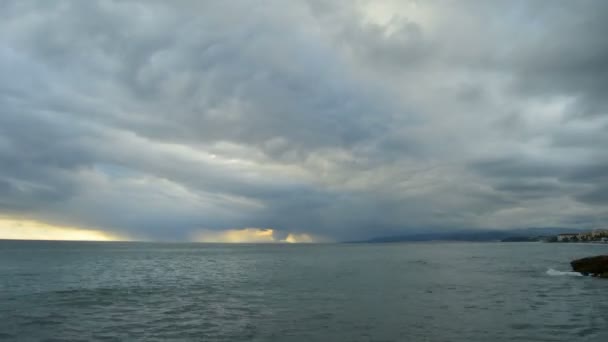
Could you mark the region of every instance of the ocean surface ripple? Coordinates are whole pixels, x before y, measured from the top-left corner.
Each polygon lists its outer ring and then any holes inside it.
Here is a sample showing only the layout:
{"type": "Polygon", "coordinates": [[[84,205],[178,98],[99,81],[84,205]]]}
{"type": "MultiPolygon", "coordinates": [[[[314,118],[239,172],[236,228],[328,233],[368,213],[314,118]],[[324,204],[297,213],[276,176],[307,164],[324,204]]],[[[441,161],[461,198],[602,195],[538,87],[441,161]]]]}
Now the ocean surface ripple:
{"type": "Polygon", "coordinates": [[[608,341],[608,281],[577,276],[569,271],[569,261],[575,258],[608,253],[608,246],[576,244],[510,243],[337,244],[333,245],[216,245],[192,244],[36,242],[0,241],[0,340],[17,341],[320,341],[608,341]]]}

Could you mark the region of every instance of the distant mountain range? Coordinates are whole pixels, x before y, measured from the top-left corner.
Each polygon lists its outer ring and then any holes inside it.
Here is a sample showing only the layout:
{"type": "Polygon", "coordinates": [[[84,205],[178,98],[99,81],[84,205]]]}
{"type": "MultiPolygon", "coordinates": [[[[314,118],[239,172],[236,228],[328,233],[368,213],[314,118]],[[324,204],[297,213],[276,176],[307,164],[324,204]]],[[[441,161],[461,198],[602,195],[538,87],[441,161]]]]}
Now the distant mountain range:
{"type": "Polygon", "coordinates": [[[539,228],[529,228],[506,230],[469,230],[417,233],[408,234],[393,236],[383,236],[361,241],[353,241],[359,243],[382,243],[405,242],[442,241],[462,241],[479,242],[502,241],[534,241],[537,237],[552,236],[564,233],[576,233],[589,230],[557,227],[543,227],[539,228]]]}

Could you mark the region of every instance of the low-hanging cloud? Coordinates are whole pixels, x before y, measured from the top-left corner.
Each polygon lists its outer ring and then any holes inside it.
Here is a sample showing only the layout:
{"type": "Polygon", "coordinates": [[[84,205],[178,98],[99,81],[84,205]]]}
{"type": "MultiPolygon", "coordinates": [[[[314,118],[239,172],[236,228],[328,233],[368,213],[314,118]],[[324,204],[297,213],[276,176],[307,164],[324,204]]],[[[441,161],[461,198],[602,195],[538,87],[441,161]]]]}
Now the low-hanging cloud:
{"type": "Polygon", "coordinates": [[[6,1],[0,4],[0,160],[0,214],[60,226],[81,227],[139,239],[188,240],[201,234],[221,240],[234,234],[259,234],[246,227],[270,227],[272,240],[300,239],[353,240],[412,231],[444,229],[561,226],[591,227],[608,224],[607,134],[608,124],[608,45],[603,37],[608,6],[602,1],[511,2],[507,1],[261,1],[128,1],[6,1]]]}

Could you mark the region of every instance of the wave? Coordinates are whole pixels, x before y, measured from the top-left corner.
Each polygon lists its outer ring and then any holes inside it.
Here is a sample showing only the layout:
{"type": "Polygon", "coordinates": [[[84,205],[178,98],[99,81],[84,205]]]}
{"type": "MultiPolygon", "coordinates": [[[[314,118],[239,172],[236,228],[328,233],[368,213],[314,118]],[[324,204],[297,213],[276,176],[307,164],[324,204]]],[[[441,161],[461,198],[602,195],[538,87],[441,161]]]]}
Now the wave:
{"type": "Polygon", "coordinates": [[[580,277],[584,276],[582,274],[578,272],[566,271],[559,271],[552,268],[549,268],[546,272],[547,275],[552,276],[571,276],[580,277]]]}

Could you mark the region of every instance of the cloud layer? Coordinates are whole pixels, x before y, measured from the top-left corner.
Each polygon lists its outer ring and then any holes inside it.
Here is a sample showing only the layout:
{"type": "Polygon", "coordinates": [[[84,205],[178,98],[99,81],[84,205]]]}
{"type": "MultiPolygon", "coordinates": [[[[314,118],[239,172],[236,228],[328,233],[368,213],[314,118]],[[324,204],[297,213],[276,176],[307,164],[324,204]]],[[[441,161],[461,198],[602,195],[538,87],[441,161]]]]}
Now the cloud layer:
{"type": "Polygon", "coordinates": [[[145,239],[186,240],[203,232],[228,232],[249,227],[270,227],[279,240],[304,234],[332,240],[350,240],[422,230],[546,226],[590,227],[608,225],[608,55],[608,42],[605,38],[608,3],[601,1],[319,1],[232,1],[5,1],[0,4],[0,163],[0,214],[58,225],[84,227],[145,239]]]}

